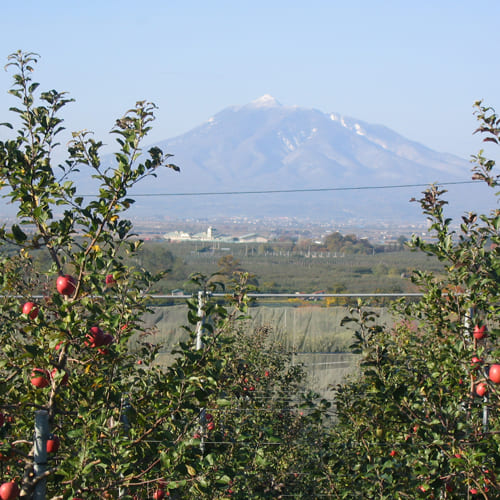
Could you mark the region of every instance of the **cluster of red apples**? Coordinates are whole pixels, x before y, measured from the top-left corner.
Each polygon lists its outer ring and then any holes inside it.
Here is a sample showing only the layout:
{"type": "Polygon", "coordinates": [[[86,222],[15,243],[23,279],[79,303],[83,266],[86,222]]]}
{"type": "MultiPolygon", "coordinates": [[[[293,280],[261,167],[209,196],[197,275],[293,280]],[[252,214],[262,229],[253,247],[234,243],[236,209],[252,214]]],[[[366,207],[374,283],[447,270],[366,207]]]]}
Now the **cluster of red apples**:
{"type": "MultiPolygon", "coordinates": [[[[89,346],[92,348],[98,348],[99,354],[107,354],[108,350],[105,347],[113,343],[114,337],[109,334],[105,334],[98,326],[92,326],[86,336],[85,345],[89,346]]],[[[39,368],[34,368],[31,375],[31,383],[37,388],[44,388],[49,386],[52,379],[55,379],[58,374],[58,369],[54,368],[51,372],[47,370],[39,368]]],[[[76,281],[71,275],[62,275],[57,278],[56,284],[56,288],[59,293],[64,296],[72,296],[76,289],[76,281]]],[[[32,302],[27,302],[23,305],[22,312],[34,321],[38,316],[39,310],[37,305],[32,302]]],[[[111,285],[115,282],[112,275],[106,275],[106,285],[111,285]]],[[[68,381],[68,374],[64,373],[61,380],[61,385],[66,385],[68,381]]],[[[60,347],[61,343],[56,346],[57,351],[60,347]]]]}
{"type": "MultiPolygon", "coordinates": [[[[500,364],[495,363],[486,368],[485,372],[488,380],[495,384],[500,384],[500,364]]],[[[473,331],[473,336],[476,341],[481,341],[487,337],[487,331],[485,325],[480,326],[476,325],[473,331]]],[[[488,381],[481,381],[475,385],[474,391],[476,395],[482,397],[486,395],[488,391],[488,381]]],[[[471,360],[471,367],[474,371],[479,369],[485,361],[477,356],[473,356],[471,360]]]]}
{"type": "MultiPolygon", "coordinates": [[[[51,371],[40,368],[33,368],[30,381],[35,388],[44,388],[49,386],[53,380],[58,379],[61,386],[68,384],[68,374],[65,372],[60,376],[58,368],[54,367],[51,371]]],[[[105,334],[99,327],[95,326],[90,328],[85,345],[93,348],[97,348],[100,354],[107,354],[108,350],[104,348],[113,343],[114,337],[109,334],[105,334]]],[[[71,276],[66,274],[58,277],[56,283],[56,290],[62,295],[68,297],[73,295],[76,289],[77,283],[75,279],[71,276]]],[[[14,500],[19,497],[20,491],[19,487],[15,481],[9,481],[0,485],[0,500],[14,500]]],[[[34,320],[38,317],[39,309],[36,303],[29,301],[22,306],[22,313],[32,320],[34,320]]],[[[47,453],[53,454],[57,452],[60,445],[60,441],[59,437],[55,435],[51,435],[47,441],[47,453]]],[[[105,282],[108,287],[113,286],[116,282],[110,273],[106,278],[105,282]]],[[[4,426],[5,418],[4,414],[0,412],[0,427],[4,426]]],[[[56,346],[56,350],[59,350],[61,343],[56,346]]]]}

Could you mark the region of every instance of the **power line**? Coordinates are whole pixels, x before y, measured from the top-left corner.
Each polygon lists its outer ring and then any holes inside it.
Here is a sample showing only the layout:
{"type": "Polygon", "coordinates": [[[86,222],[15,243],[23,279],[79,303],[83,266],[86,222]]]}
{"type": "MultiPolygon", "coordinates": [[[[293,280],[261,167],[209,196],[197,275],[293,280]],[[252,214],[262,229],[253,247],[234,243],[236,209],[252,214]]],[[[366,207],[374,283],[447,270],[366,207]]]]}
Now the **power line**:
{"type": "MultiPolygon", "coordinates": [[[[290,193],[321,192],[346,191],[363,190],[398,189],[406,188],[428,187],[431,183],[419,183],[415,184],[384,185],[380,186],[354,186],[342,187],[320,188],[287,189],[265,190],[239,191],[200,192],[170,193],[143,193],[131,194],[131,196],[138,197],[164,197],[187,196],[212,196],[235,195],[267,194],[290,193]]],[[[469,180],[467,181],[462,181],[435,183],[437,185],[441,186],[467,184],[482,182],[478,180],[469,180]]],[[[96,197],[99,195],[84,194],[83,197],[96,197]]]]}

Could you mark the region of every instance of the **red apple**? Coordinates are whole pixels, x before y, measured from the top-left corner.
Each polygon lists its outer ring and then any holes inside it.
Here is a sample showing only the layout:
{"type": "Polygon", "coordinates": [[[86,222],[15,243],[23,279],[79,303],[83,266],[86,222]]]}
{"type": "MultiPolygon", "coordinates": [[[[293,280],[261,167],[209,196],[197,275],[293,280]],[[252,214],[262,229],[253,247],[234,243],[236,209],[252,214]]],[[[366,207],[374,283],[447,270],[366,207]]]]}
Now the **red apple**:
{"type": "MultiPolygon", "coordinates": [[[[64,373],[61,379],[60,380],[60,385],[67,385],[69,377],[67,372],[62,372],[64,373]]],[[[51,378],[54,379],[58,376],[59,369],[55,368],[51,371],[51,378]]]]}
{"type": "Polygon", "coordinates": [[[113,274],[107,274],[105,280],[106,286],[111,287],[115,285],[116,284],[116,280],[114,279],[113,274]]]}
{"type": "Polygon", "coordinates": [[[49,384],[49,374],[47,370],[42,369],[38,368],[34,368],[31,375],[31,382],[35,387],[39,388],[43,388],[48,386],[49,384]]]}
{"type": "Polygon", "coordinates": [[[489,377],[491,381],[497,384],[500,383],[500,364],[494,364],[490,366],[489,371],[489,377]]]}
{"type": "Polygon", "coordinates": [[[154,492],[153,497],[153,499],[156,500],[162,500],[165,496],[165,491],[162,489],[158,489],[154,492]]]}
{"type": "Polygon", "coordinates": [[[483,359],[478,358],[477,356],[473,356],[471,359],[471,367],[474,369],[478,369],[480,364],[483,362],[483,359]]]}
{"type": "Polygon", "coordinates": [[[397,455],[397,451],[395,450],[391,450],[390,455],[392,457],[393,457],[397,455]]]}
{"type": "Polygon", "coordinates": [[[207,424],[207,428],[210,432],[211,431],[215,429],[215,423],[212,421],[207,424]]]}
{"type": "Polygon", "coordinates": [[[20,491],[18,485],[13,481],[9,482],[7,482],[2,484],[0,487],[0,499],[3,500],[13,500],[18,498],[20,491]]]}
{"type": "Polygon", "coordinates": [[[485,337],[486,335],[486,326],[484,325],[482,326],[476,325],[474,328],[473,332],[473,336],[477,339],[479,340],[485,337]]]}
{"type": "Polygon", "coordinates": [[[58,292],[62,295],[69,296],[73,294],[76,288],[76,281],[72,276],[68,275],[62,275],[57,278],[56,287],[58,292]]]}
{"type": "Polygon", "coordinates": [[[94,326],[90,328],[89,333],[87,336],[88,342],[85,342],[86,345],[91,345],[89,346],[93,348],[95,347],[99,347],[103,345],[104,338],[105,336],[103,332],[99,327],[95,326],[94,326]]]}
{"type": "Polygon", "coordinates": [[[488,387],[486,383],[482,382],[478,384],[477,385],[475,389],[476,394],[481,397],[485,395],[488,391],[488,387]]]}
{"type": "Polygon", "coordinates": [[[269,371],[266,370],[264,374],[265,377],[269,377],[269,371]]]}
{"type": "Polygon", "coordinates": [[[38,315],[39,310],[35,303],[31,302],[27,302],[23,305],[22,312],[22,313],[28,315],[30,319],[34,320],[38,315]]]}
{"type": "Polygon", "coordinates": [[[60,441],[59,437],[55,435],[51,435],[48,439],[46,445],[46,449],[47,453],[56,453],[58,450],[60,445],[60,441]]]}

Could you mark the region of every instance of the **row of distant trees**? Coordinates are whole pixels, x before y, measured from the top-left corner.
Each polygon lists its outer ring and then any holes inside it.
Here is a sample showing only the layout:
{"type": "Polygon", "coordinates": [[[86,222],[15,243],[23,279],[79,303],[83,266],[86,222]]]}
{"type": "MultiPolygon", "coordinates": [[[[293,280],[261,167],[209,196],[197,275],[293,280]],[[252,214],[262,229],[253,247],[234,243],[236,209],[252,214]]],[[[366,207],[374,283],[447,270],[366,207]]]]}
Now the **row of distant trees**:
{"type": "MultiPolygon", "coordinates": [[[[306,256],[312,253],[330,253],[340,255],[365,254],[370,255],[374,253],[398,251],[407,249],[408,238],[402,235],[396,240],[388,244],[380,245],[373,244],[366,238],[360,238],[353,234],[342,235],[339,231],[325,236],[322,241],[314,241],[309,239],[295,240],[282,240],[274,242],[255,244],[246,247],[247,255],[252,255],[279,254],[285,251],[289,254],[306,256]]],[[[148,242],[143,245],[138,253],[129,259],[131,263],[142,265],[151,269],[167,268],[172,269],[177,265],[179,260],[183,260],[167,242],[148,242]]],[[[47,270],[51,263],[50,257],[40,248],[33,250],[34,264],[42,271],[47,270]]],[[[14,255],[17,250],[14,244],[5,244],[4,253],[14,255]]],[[[212,251],[212,247],[207,246],[196,251],[212,251]]],[[[25,233],[30,234],[32,228],[25,233]]]]}
{"type": "Polygon", "coordinates": [[[271,253],[272,254],[278,254],[284,250],[296,255],[309,255],[312,253],[331,253],[348,255],[355,254],[365,254],[370,255],[374,253],[400,251],[406,249],[405,243],[409,240],[406,236],[400,235],[397,239],[386,244],[375,244],[370,242],[368,238],[361,238],[353,234],[343,234],[339,232],[334,232],[325,236],[321,241],[304,238],[301,239],[281,238],[276,242],[271,242],[256,246],[257,254],[271,253]]]}

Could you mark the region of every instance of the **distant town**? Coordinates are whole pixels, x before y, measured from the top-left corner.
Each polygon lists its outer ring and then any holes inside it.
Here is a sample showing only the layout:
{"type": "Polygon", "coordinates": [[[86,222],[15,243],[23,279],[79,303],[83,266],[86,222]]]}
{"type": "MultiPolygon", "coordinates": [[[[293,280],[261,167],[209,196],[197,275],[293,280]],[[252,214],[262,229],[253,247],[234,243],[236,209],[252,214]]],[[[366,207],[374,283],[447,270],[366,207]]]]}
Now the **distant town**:
{"type": "Polygon", "coordinates": [[[338,231],[343,234],[353,234],[360,238],[367,238],[371,243],[379,245],[390,244],[402,236],[409,238],[414,234],[424,237],[428,236],[426,223],[395,224],[382,221],[375,223],[367,223],[357,220],[344,222],[326,221],[322,222],[304,218],[287,217],[269,218],[233,217],[228,218],[151,220],[139,219],[133,220],[135,230],[142,239],[149,240],[166,240],[171,242],[198,241],[202,242],[253,243],[263,243],[287,239],[294,240],[309,239],[313,241],[321,241],[325,235],[338,231]]]}
{"type": "Polygon", "coordinates": [[[265,243],[269,241],[268,239],[255,233],[246,234],[239,236],[222,234],[218,234],[217,230],[210,225],[206,231],[195,233],[190,233],[180,230],[171,231],[164,234],[163,238],[171,242],[192,241],[215,242],[240,243],[265,243]]]}
{"type": "MultiPolygon", "coordinates": [[[[272,241],[288,240],[299,241],[307,239],[318,243],[328,234],[339,232],[343,234],[354,234],[358,238],[368,239],[374,245],[389,245],[403,236],[409,239],[414,233],[424,238],[428,236],[426,223],[399,223],[380,221],[376,222],[353,219],[348,221],[319,221],[307,218],[289,217],[271,217],[265,218],[237,216],[213,218],[176,218],[172,217],[154,218],[131,218],[137,236],[147,241],[191,242],[248,243],[266,243],[272,241]]],[[[13,217],[2,217],[0,223],[8,226],[18,221],[13,217]]]]}

